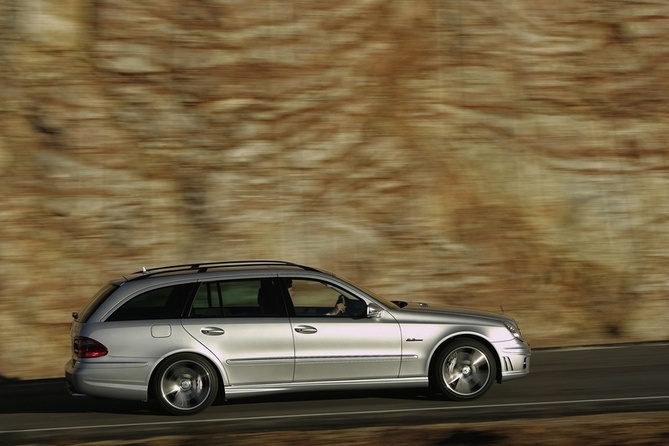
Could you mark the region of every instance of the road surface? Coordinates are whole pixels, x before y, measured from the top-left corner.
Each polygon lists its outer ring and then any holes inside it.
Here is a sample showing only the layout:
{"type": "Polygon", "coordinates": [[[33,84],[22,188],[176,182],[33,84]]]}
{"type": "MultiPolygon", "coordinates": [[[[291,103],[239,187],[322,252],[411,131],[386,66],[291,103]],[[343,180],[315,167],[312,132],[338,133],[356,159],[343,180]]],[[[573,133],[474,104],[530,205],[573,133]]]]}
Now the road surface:
{"type": "Polygon", "coordinates": [[[161,414],[154,405],[137,402],[106,400],[68,396],[63,379],[7,382],[0,384],[0,443],[4,445],[21,444],[30,441],[46,444],[51,440],[70,438],[85,441],[120,439],[126,440],[196,432],[226,431],[255,432],[288,429],[332,429],[368,426],[430,424],[434,423],[502,420],[628,412],[669,411],[669,343],[538,350],[533,352],[530,375],[522,379],[494,385],[488,393],[478,400],[462,403],[439,400],[427,392],[405,391],[336,392],[313,394],[297,394],[219,402],[197,416],[178,417],[161,414]]]}

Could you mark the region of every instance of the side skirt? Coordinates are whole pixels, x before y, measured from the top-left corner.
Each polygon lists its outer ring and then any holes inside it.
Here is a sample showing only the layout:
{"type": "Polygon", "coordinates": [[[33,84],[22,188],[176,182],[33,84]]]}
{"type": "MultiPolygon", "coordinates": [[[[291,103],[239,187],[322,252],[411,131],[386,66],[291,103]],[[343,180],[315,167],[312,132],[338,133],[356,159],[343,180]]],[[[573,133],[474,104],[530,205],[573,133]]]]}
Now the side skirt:
{"type": "Polygon", "coordinates": [[[276,393],[307,392],[337,390],[360,390],[364,389],[369,390],[395,388],[399,389],[406,388],[424,388],[428,387],[428,377],[415,377],[413,378],[377,379],[363,380],[348,380],[321,382],[302,382],[231,386],[226,386],[224,389],[226,399],[232,399],[250,396],[268,395],[276,393]]]}

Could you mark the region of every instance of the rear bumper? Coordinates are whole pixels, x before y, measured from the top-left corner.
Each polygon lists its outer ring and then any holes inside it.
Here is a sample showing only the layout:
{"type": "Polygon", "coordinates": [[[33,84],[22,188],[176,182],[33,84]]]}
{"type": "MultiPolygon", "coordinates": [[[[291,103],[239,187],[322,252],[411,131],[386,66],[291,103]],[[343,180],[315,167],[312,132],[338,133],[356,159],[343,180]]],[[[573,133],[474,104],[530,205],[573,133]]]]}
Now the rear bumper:
{"type": "Polygon", "coordinates": [[[73,374],[67,371],[67,369],[66,368],[65,376],[67,389],[71,396],[81,397],[86,395],[85,393],[81,393],[78,389],[76,382],[76,380],[73,374]]]}
{"type": "Polygon", "coordinates": [[[148,400],[148,386],[146,380],[141,378],[147,374],[141,368],[149,368],[147,363],[125,364],[125,367],[119,364],[93,363],[69,360],[65,365],[65,378],[68,391],[72,396],[92,396],[96,397],[144,401],[148,400]]]}

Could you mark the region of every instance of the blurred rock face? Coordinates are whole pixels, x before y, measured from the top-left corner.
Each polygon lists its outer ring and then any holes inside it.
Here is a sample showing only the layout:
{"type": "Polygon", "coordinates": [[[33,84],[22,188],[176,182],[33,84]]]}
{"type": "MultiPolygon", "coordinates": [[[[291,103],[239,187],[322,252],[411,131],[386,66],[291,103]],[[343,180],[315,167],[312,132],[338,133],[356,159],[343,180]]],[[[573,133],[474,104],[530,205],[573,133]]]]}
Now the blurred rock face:
{"type": "Polygon", "coordinates": [[[631,2],[510,2],[343,0],[338,2],[205,0],[0,0],[0,179],[3,195],[0,218],[0,318],[3,328],[0,376],[36,377],[60,376],[69,352],[70,311],[78,310],[106,280],[148,266],[206,260],[281,258],[323,267],[388,296],[505,311],[516,317],[534,346],[668,339],[669,161],[667,155],[669,5],[631,2]]]}

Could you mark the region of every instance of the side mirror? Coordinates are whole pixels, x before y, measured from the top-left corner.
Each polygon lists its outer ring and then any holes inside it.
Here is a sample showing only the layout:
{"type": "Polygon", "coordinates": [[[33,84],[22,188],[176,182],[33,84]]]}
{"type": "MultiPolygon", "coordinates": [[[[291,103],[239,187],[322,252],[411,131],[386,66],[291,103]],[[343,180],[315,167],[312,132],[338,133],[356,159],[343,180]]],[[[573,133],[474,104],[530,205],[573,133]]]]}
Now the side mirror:
{"type": "Polygon", "coordinates": [[[367,306],[367,317],[370,318],[379,318],[383,312],[383,308],[378,305],[379,304],[373,303],[369,303],[367,306]]]}

